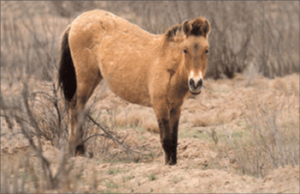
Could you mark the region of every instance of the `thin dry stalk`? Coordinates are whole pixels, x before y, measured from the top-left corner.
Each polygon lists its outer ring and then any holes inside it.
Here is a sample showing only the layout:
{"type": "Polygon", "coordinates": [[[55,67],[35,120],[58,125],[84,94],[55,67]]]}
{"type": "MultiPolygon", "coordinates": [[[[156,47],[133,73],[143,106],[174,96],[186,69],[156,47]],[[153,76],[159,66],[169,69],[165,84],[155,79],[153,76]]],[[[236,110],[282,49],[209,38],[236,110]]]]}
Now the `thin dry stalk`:
{"type": "Polygon", "coordinates": [[[275,101],[269,104],[266,102],[260,102],[259,98],[253,103],[247,106],[249,113],[247,118],[249,126],[250,134],[244,137],[233,137],[228,131],[227,136],[228,144],[227,156],[232,160],[238,163],[243,173],[254,175],[257,177],[264,177],[272,170],[280,167],[284,168],[287,164],[292,166],[299,165],[299,140],[299,121],[291,119],[286,113],[291,111],[291,105],[298,103],[297,100],[290,100],[290,94],[286,94],[288,96],[274,97],[275,101]],[[232,150],[234,154],[229,154],[228,150],[232,150]],[[278,123],[280,119],[281,124],[278,123]]]}

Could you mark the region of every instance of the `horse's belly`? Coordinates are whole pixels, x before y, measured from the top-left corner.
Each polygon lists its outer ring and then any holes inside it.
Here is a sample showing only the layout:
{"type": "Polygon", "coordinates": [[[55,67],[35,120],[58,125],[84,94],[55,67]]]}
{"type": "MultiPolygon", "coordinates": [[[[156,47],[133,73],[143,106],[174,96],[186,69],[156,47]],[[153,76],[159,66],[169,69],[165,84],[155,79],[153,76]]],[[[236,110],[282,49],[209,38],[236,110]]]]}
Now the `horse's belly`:
{"type": "Polygon", "coordinates": [[[147,70],[138,65],[134,63],[128,63],[126,64],[110,62],[106,62],[106,64],[103,60],[100,66],[100,70],[103,77],[112,91],[113,92],[120,97],[129,102],[146,106],[151,106],[149,93],[147,81],[147,70]]]}
{"type": "Polygon", "coordinates": [[[113,92],[120,97],[125,100],[131,103],[137,104],[145,106],[151,107],[151,105],[149,93],[147,88],[146,85],[142,84],[138,84],[135,82],[131,82],[123,80],[117,79],[114,80],[110,79],[111,80],[107,80],[108,84],[108,85],[112,91],[113,92]]]}
{"type": "Polygon", "coordinates": [[[150,97],[148,88],[147,77],[147,69],[143,68],[137,64],[133,63],[122,64],[118,63],[109,62],[105,63],[103,60],[100,66],[100,70],[103,77],[106,81],[111,90],[117,95],[122,98],[129,102],[146,106],[151,106],[150,97]]]}

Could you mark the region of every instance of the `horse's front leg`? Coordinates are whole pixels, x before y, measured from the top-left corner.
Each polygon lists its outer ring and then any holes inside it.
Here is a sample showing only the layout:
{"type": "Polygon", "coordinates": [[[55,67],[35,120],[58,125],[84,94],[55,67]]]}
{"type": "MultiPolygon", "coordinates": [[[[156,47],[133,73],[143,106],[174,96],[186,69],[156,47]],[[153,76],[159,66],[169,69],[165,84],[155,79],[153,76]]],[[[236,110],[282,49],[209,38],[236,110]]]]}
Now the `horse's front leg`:
{"type": "Polygon", "coordinates": [[[179,107],[177,108],[172,108],[170,111],[170,123],[171,139],[172,143],[171,141],[172,148],[171,149],[172,151],[170,157],[171,157],[170,159],[175,165],[177,162],[177,154],[178,136],[178,129],[179,121],[181,110],[181,108],[179,107]]]}
{"type": "Polygon", "coordinates": [[[177,149],[177,136],[178,122],[177,122],[173,119],[174,115],[175,112],[170,110],[166,104],[164,103],[158,103],[153,106],[157,119],[159,127],[160,133],[160,139],[164,153],[165,160],[165,164],[170,165],[175,165],[177,161],[176,159],[177,149]]]}

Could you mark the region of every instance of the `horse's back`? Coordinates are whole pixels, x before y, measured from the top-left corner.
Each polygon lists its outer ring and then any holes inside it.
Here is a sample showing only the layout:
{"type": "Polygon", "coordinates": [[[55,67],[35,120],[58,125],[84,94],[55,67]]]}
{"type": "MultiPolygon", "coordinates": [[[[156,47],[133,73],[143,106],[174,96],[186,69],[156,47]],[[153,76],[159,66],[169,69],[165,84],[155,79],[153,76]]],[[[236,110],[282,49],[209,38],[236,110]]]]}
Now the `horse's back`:
{"type": "Polygon", "coordinates": [[[69,37],[69,41],[71,45],[75,49],[90,48],[100,43],[103,37],[109,36],[113,30],[116,26],[116,20],[118,24],[123,22],[117,21],[121,19],[111,13],[100,10],[93,10],[95,11],[86,12],[77,17],[72,23],[70,32],[69,37]]]}
{"type": "Polygon", "coordinates": [[[71,24],[71,34],[74,33],[89,35],[104,37],[112,37],[110,38],[118,37],[122,34],[128,34],[128,37],[137,37],[145,39],[150,38],[151,34],[143,30],[138,26],[131,23],[126,20],[111,13],[101,10],[95,10],[86,12],[77,17],[71,24]]]}
{"type": "MultiPolygon", "coordinates": [[[[150,99],[148,87],[148,78],[151,67],[155,62],[157,57],[155,51],[158,41],[158,36],[153,35],[143,30],[137,26],[111,13],[100,10],[96,10],[84,13],[74,20],[71,25],[71,29],[69,39],[72,55],[77,61],[75,65],[75,70],[84,72],[90,69],[94,71],[100,70],[101,74],[108,84],[111,90],[119,96],[130,102],[148,106],[150,106],[150,99]]],[[[88,78],[88,73],[84,76],[88,78]]]]}

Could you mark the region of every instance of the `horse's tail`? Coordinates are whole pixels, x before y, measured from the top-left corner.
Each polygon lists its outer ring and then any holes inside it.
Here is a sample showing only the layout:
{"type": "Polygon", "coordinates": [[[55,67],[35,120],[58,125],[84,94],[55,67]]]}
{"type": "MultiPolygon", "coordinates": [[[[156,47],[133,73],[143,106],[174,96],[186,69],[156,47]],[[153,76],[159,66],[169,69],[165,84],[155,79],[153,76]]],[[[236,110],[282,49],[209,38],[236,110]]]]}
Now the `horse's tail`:
{"type": "Polygon", "coordinates": [[[61,55],[59,65],[58,83],[58,87],[62,89],[66,102],[70,102],[74,95],[76,91],[77,85],[75,69],[71,55],[68,38],[69,37],[69,33],[71,26],[68,26],[62,38],[61,49],[61,55]]]}

